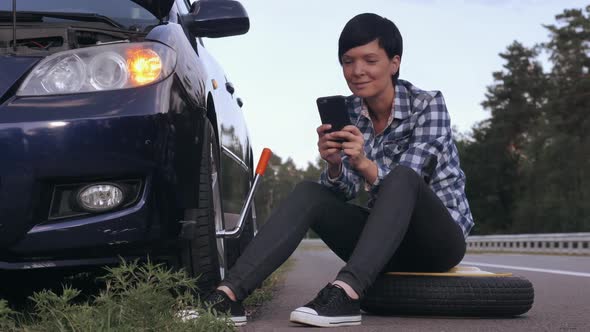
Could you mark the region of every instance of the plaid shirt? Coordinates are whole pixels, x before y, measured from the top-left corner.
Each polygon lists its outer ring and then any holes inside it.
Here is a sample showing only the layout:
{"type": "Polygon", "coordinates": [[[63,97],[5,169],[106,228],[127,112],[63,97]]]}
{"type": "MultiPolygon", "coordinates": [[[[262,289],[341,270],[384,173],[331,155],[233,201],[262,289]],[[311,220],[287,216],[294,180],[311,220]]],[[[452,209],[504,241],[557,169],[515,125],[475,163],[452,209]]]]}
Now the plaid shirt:
{"type": "Polygon", "coordinates": [[[385,130],[376,136],[367,108],[360,97],[352,96],[348,97],[349,115],[352,122],[363,132],[365,156],[377,164],[378,174],[375,183],[366,183],[361,174],[352,168],[347,156],[343,154],[342,160],[343,164],[342,171],[338,178],[330,179],[326,170],[321,174],[320,183],[332,189],[345,194],[348,200],[354,198],[363,183],[370,196],[369,207],[372,207],[377,196],[380,183],[395,165],[403,165],[413,169],[422,176],[426,176],[426,163],[430,156],[436,157],[438,162],[431,176],[430,186],[447,208],[453,218],[462,229],[466,238],[474,223],[464,189],[465,183],[465,173],[460,169],[459,158],[456,147],[453,141],[449,115],[442,94],[437,91],[429,92],[420,90],[407,81],[399,80],[395,87],[395,96],[392,113],[385,130]]]}

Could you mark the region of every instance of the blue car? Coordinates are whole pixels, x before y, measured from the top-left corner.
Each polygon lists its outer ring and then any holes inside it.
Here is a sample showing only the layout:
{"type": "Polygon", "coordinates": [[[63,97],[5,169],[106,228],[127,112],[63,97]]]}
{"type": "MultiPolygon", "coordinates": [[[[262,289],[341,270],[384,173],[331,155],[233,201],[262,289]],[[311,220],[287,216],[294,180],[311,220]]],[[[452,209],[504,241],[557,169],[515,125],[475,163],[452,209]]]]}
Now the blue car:
{"type": "Polygon", "coordinates": [[[254,209],[244,209],[253,180],[253,162],[251,144],[242,109],[243,103],[231,81],[205,47],[203,39],[243,34],[249,30],[249,19],[243,6],[238,1],[138,0],[7,0],[0,2],[0,271],[24,271],[95,267],[117,263],[120,258],[162,261],[200,277],[199,287],[208,289],[217,283],[255,234],[254,209]]]}

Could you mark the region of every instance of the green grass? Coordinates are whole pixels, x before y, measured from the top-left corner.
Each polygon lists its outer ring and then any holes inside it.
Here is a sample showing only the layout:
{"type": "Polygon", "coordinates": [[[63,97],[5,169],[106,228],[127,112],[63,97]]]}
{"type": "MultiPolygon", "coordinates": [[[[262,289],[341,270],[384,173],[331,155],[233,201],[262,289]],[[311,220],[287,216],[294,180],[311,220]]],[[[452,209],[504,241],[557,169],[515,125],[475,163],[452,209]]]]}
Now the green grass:
{"type": "MultiPolygon", "coordinates": [[[[119,266],[107,269],[106,275],[100,278],[104,286],[98,295],[89,298],[78,290],[66,285],[60,293],[44,289],[30,297],[33,306],[21,312],[13,311],[5,300],[0,300],[0,331],[38,332],[117,331],[212,331],[236,331],[235,327],[225,314],[221,314],[207,310],[194,298],[196,279],[188,277],[184,271],[172,271],[161,264],[129,262],[122,261],[119,266]],[[192,308],[200,314],[198,318],[184,321],[178,313],[187,308],[192,308]]],[[[244,302],[248,315],[252,317],[263,304],[272,299],[274,291],[294,262],[290,259],[265,280],[260,288],[255,290],[244,302]]]]}
{"type": "Polygon", "coordinates": [[[167,269],[161,264],[142,264],[122,262],[120,266],[108,269],[108,273],[103,279],[105,287],[99,294],[88,301],[79,301],[81,291],[65,286],[60,294],[47,290],[37,292],[30,298],[33,304],[31,312],[14,312],[4,300],[0,300],[0,331],[47,332],[104,331],[235,331],[233,324],[225,315],[205,310],[197,301],[193,295],[195,290],[195,279],[190,278],[182,271],[174,271],[167,269]],[[199,314],[198,318],[184,321],[178,313],[186,308],[194,308],[199,314]]]}
{"type": "Polygon", "coordinates": [[[14,318],[18,314],[8,307],[8,303],[4,300],[0,300],[0,331],[12,331],[16,329],[16,323],[14,318]]]}

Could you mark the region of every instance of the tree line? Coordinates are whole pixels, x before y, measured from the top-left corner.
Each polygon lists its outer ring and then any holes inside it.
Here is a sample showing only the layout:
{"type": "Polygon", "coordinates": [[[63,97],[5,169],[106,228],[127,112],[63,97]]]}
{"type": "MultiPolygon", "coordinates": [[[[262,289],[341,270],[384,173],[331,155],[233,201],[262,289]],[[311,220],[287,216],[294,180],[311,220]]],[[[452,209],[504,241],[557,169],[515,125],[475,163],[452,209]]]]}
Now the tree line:
{"type": "MultiPolygon", "coordinates": [[[[489,113],[489,118],[476,124],[468,133],[456,133],[455,138],[461,161],[461,166],[467,177],[466,191],[476,225],[471,234],[488,234],[574,232],[590,231],[590,90],[590,5],[583,9],[567,9],[556,16],[554,24],[544,26],[548,32],[548,40],[531,46],[515,41],[498,55],[504,60],[503,68],[492,74],[493,81],[488,87],[482,105],[489,113]],[[541,61],[543,55],[547,61],[541,61]]],[[[303,169],[298,169],[291,158],[284,160],[274,155],[267,173],[256,196],[256,205],[259,222],[266,220],[273,208],[303,179],[317,180],[324,166],[320,158],[303,169]]]]}

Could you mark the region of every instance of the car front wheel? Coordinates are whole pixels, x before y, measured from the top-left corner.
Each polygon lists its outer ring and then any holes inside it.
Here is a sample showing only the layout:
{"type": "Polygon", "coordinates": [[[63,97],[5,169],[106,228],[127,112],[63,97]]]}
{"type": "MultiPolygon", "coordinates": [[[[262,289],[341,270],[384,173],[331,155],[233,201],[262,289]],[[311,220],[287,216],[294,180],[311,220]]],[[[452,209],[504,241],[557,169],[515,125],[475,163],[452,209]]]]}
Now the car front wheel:
{"type": "Polygon", "coordinates": [[[216,287],[225,274],[227,267],[226,243],[224,239],[216,237],[216,231],[223,229],[223,214],[219,178],[219,149],[212,124],[206,120],[203,146],[199,177],[199,195],[197,208],[185,209],[181,238],[184,238],[181,252],[181,265],[190,276],[198,278],[197,285],[200,292],[207,292],[216,287]]]}

